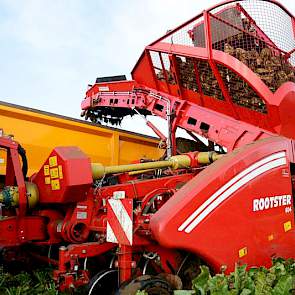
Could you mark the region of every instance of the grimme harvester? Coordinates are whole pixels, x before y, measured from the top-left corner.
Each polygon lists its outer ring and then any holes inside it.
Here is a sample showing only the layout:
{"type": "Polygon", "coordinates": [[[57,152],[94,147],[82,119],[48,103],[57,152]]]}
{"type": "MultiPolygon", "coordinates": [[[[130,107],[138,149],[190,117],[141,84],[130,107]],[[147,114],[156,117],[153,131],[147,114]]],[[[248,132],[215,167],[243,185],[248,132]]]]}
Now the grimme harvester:
{"type": "Polygon", "coordinates": [[[227,1],[203,12],[146,47],[132,72],[133,80],[127,81],[124,76],[98,78],[94,85],[90,86],[82,103],[82,115],[96,122],[119,123],[125,116],[134,114],[159,116],[167,120],[169,132],[167,138],[151,123],[147,123],[161,139],[167,153],[160,159],[151,161],[138,159],[134,164],[107,166],[91,162],[77,147],[56,147],[38,172],[27,178],[24,152],[12,138],[1,136],[0,146],[8,151],[7,171],[4,186],[0,194],[2,206],[2,218],[0,222],[2,252],[5,260],[22,259],[30,255],[58,266],[53,275],[60,290],[89,283],[89,294],[105,294],[117,292],[121,294],[135,294],[137,290],[145,290],[150,294],[170,294],[173,289],[189,288],[193,277],[197,274],[199,263],[206,263],[214,272],[225,266],[227,271],[232,271],[236,263],[245,263],[249,266],[259,265],[270,266],[272,256],[294,257],[295,240],[293,199],[295,186],[295,78],[294,74],[295,54],[295,21],[292,15],[276,1],[245,0],[241,1],[227,1]],[[196,141],[197,149],[184,154],[179,153],[175,136],[177,128],[185,129],[196,141]],[[199,140],[200,136],[207,139],[208,145],[199,140]],[[21,166],[19,153],[24,161],[21,166]]]}

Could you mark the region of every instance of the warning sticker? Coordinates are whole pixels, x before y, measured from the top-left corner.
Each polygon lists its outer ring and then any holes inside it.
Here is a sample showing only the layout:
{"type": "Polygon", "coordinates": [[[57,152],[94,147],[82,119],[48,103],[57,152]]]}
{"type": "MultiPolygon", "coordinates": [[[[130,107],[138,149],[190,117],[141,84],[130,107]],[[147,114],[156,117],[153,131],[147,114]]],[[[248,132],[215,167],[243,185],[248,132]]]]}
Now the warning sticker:
{"type": "Polygon", "coordinates": [[[44,165],[44,176],[49,176],[50,174],[49,169],[49,165],[44,165]]]}
{"type": "Polygon", "coordinates": [[[50,171],[50,175],[52,179],[57,178],[59,178],[59,170],[56,166],[56,168],[51,168],[50,171]]]}
{"type": "Polygon", "coordinates": [[[284,223],[284,231],[286,232],[292,229],[292,225],[291,221],[288,221],[284,223]]]}
{"type": "Polygon", "coordinates": [[[45,177],[45,184],[47,184],[47,185],[51,183],[51,181],[50,177],[45,177]]]}
{"type": "Polygon", "coordinates": [[[109,87],[107,86],[100,86],[99,89],[99,91],[109,91],[109,87]]]}
{"type": "Polygon", "coordinates": [[[77,219],[81,219],[79,220],[83,219],[87,219],[87,212],[83,212],[79,211],[77,213],[77,219]]]}
{"type": "Polygon", "coordinates": [[[59,179],[54,179],[56,180],[51,180],[51,189],[54,190],[60,190],[60,184],[59,179]]]}
{"type": "Polygon", "coordinates": [[[247,252],[247,247],[245,247],[239,250],[239,258],[241,258],[247,255],[248,251],[247,252]]]}
{"type": "Polygon", "coordinates": [[[57,166],[57,156],[53,156],[49,158],[49,163],[50,167],[57,166]]]}
{"type": "Polygon", "coordinates": [[[125,197],[125,191],[114,191],[113,194],[113,198],[117,200],[122,199],[126,198],[125,197]]]}

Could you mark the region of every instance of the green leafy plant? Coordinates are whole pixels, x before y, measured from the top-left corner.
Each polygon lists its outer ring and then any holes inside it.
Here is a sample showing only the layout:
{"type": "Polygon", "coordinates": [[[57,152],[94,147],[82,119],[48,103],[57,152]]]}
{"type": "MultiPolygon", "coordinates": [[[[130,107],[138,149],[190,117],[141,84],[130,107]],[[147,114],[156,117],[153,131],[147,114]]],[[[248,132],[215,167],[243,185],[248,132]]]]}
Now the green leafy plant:
{"type": "MultiPolygon", "coordinates": [[[[52,277],[52,269],[41,269],[35,270],[30,273],[26,272],[21,272],[15,275],[5,272],[0,267],[0,294],[3,295],[56,295],[69,294],[67,293],[62,293],[57,291],[52,277]]],[[[84,294],[86,293],[80,290],[77,290],[70,293],[71,294],[84,294]]]]}
{"type": "Polygon", "coordinates": [[[198,295],[239,295],[237,294],[246,295],[280,295],[295,294],[295,261],[292,259],[284,260],[279,258],[274,260],[271,268],[267,269],[263,267],[255,268],[251,268],[248,272],[245,265],[240,266],[236,264],[235,271],[227,275],[223,273],[211,276],[208,266],[201,266],[201,272],[193,281],[193,288],[198,295]]]}
{"type": "MultiPolygon", "coordinates": [[[[203,295],[282,295],[295,294],[295,259],[290,259],[286,260],[279,258],[274,260],[272,266],[268,269],[262,267],[250,268],[247,272],[246,265],[236,265],[235,271],[227,275],[223,272],[214,276],[210,272],[207,266],[200,266],[200,273],[193,281],[193,290],[176,290],[174,294],[181,295],[188,295],[190,294],[203,295]]],[[[46,269],[34,270],[32,273],[22,272],[16,275],[5,272],[0,267],[0,295],[61,295],[70,293],[61,293],[56,290],[52,276],[52,269],[46,269]]],[[[72,291],[70,294],[86,294],[84,289],[72,291]]],[[[138,291],[137,295],[146,295],[146,291],[138,291]]]]}

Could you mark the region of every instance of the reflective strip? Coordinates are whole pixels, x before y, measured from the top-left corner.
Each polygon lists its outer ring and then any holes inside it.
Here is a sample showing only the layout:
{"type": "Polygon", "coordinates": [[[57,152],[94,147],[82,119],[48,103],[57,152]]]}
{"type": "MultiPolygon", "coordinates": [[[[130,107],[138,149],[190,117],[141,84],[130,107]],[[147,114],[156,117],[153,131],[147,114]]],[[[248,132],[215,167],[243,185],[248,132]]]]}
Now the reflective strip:
{"type": "Polygon", "coordinates": [[[113,231],[108,221],[107,223],[107,233],[106,231],[107,239],[106,237],[107,242],[118,243],[116,236],[115,236],[113,231]]]}
{"type": "MultiPolygon", "coordinates": [[[[191,228],[191,226],[187,226],[194,220],[194,224],[196,223],[197,217],[200,213],[212,203],[214,202],[221,197],[223,193],[227,191],[234,183],[242,179],[248,174],[250,173],[255,173],[253,174],[254,176],[257,168],[262,165],[269,164],[273,161],[277,159],[280,159],[285,161],[284,165],[286,162],[286,157],[285,159],[286,153],[284,152],[281,152],[274,154],[263,159],[257,162],[246,169],[237,175],[228,182],[218,190],[199,207],[198,208],[198,209],[194,211],[194,213],[189,216],[185,221],[178,229],[178,231],[182,231],[186,228],[185,232],[189,232],[192,230],[187,230],[191,228]]],[[[253,177],[255,178],[258,175],[253,177]]],[[[208,213],[209,214],[213,209],[208,213]]],[[[271,169],[273,168],[268,168],[271,169]]]]}
{"type": "Polygon", "coordinates": [[[132,244],[133,229],[133,225],[132,221],[121,200],[110,199],[108,200],[111,207],[125,234],[130,244],[131,246],[132,244]]]}

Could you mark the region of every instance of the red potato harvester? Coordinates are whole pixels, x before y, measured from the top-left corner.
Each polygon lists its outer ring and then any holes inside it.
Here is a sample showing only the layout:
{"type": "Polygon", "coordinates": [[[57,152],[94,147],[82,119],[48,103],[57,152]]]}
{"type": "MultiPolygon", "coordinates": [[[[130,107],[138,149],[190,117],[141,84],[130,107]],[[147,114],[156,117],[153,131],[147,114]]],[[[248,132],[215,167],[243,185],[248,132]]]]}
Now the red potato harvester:
{"type": "Polygon", "coordinates": [[[199,263],[206,263],[215,273],[226,266],[226,272],[232,271],[236,263],[245,263],[249,266],[270,266],[272,256],[294,257],[295,237],[294,233],[295,119],[294,48],[295,25],[293,16],[277,1],[226,1],[203,12],[147,46],[132,71],[132,80],[128,81],[122,76],[98,78],[94,85],[90,85],[82,104],[82,115],[96,123],[102,121],[117,124],[127,115],[154,115],[166,119],[168,124],[168,138],[150,122],[146,122],[160,138],[166,153],[158,160],[138,159],[135,164],[108,166],[91,162],[78,147],[56,147],[38,172],[27,179],[25,154],[19,144],[3,134],[0,140],[0,147],[8,151],[7,171],[0,197],[2,212],[0,241],[4,258],[9,261],[30,256],[56,265],[54,276],[58,289],[63,290],[89,284],[88,294],[111,294],[118,291],[122,294],[134,294],[139,290],[168,294],[174,289],[190,288],[192,279],[197,275],[199,263]],[[194,140],[194,147],[184,153],[179,147],[176,135],[177,128],[185,129],[194,140]]]}

